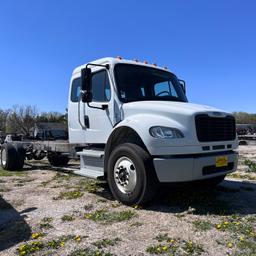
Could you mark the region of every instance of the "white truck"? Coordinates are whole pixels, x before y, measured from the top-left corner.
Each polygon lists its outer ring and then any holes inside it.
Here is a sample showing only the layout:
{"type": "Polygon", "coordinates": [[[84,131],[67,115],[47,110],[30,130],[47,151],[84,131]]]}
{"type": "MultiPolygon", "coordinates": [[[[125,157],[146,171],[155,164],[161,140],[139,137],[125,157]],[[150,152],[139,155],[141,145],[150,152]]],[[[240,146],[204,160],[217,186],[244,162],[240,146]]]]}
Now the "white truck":
{"type": "Polygon", "coordinates": [[[71,78],[68,102],[68,117],[69,141],[31,141],[3,144],[1,150],[1,166],[5,169],[22,169],[25,158],[30,159],[34,157],[38,159],[47,156],[52,165],[65,165],[71,157],[80,157],[80,168],[73,172],[93,178],[105,178],[114,197],[123,203],[129,205],[146,203],[153,198],[159,183],[200,181],[204,183],[215,185],[222,181],[228,173],[235,171],[237,167],[238,155],[235,150],[238,145],[235,124],[235,119],[231,114],[211,107],[189,103],[186,97],[185,82],[179,79],[167,69],[136,60],[126,60],[119,58],[103,58],[78,67],[74,70],[71,78]]]}

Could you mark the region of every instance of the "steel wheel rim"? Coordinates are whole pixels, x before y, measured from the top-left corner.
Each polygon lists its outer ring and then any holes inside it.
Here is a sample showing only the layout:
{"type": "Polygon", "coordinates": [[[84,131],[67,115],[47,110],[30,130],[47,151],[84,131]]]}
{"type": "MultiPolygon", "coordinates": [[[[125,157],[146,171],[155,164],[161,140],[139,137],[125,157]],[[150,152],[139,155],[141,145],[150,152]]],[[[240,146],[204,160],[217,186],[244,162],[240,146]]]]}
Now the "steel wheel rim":
{"type": "Polygon", "coordinates": [[[4,166],[6,165],[6,150],[3,148],[1,151],[1,165],[4,166]]]}
{"type": "Polygon", "coordinates": [[[137,181],[137,174],[135,166],[132,160],[127,157],[123,156],[118,159],[115,164],[114,169],[114,180],[117,187],[122,193],[126,194],[130,193],[135,189],[137,181]]]}

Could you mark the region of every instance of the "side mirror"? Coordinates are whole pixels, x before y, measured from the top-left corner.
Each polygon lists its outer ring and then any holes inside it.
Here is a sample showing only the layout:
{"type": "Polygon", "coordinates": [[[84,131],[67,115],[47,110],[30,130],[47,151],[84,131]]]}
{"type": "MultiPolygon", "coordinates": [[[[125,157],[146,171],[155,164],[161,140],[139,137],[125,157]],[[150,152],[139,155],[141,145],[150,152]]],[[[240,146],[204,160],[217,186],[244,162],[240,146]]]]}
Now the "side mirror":
{"type": "Polygon", "coordinates": [[[184,93],[185,95],[186,93],[186,84],[184,80],[179,80],[180,85],[184,93]]]}
{"type": "Polygon", "coordinates": [[[89,68],[85,68],[81,70],[81,84],[82,102],[88,102],[88,103],[92,101],[92,78],[91,69],[89,68]]]}

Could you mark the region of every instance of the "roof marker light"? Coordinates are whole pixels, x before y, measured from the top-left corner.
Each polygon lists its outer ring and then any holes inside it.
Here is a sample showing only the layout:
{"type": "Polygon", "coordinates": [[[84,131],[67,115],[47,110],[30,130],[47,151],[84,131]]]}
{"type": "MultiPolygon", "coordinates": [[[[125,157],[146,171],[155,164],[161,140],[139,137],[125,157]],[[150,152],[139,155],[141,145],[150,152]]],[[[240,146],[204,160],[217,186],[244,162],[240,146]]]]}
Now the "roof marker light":
{"type": "Polygon", "coordinates": [[[148,64],[148,61],[144,60],[143,64],[144,62],[144,64],[148,64]]]}
{"type": "Polygon", "coordinates": [[[117,59],[122,60],[122,57],[120,56],[116,56],[117,59]]]}
{"type": "Polygon", "coordinates": [[[137,59],[132,59],[134,60],[132,61],[139,62],[139,60],[137,59]]]}
{"type": "Polygon", "coordinates": [[[166,66],[164,66],[164,69],[168,69],[168,67],[166,66]]]}
{"type": "Polygon", "coordinates": [[[157,66],[157,64],[155,63],[151,64],[154,66],[157,66]]]}

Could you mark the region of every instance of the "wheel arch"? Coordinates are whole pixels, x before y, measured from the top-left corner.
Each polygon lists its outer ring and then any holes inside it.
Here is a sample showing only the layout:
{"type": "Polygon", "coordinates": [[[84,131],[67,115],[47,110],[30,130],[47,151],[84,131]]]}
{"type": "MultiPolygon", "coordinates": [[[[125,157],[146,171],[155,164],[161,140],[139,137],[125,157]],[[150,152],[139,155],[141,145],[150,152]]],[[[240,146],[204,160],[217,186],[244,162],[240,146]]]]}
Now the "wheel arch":
{"type": "Polygon", "coordinates": [[[139,135],[132,127],[126,126],[120,126],[115,129],[114,129],[109,137],[105,148],[104,161],[104,177],[107,178],[107,163],[110,155],[113,149],[117,146],[123,143],[133,143],[141,147],[149,153],[149,152],[145,144],[142,139],[139,135]]]}

